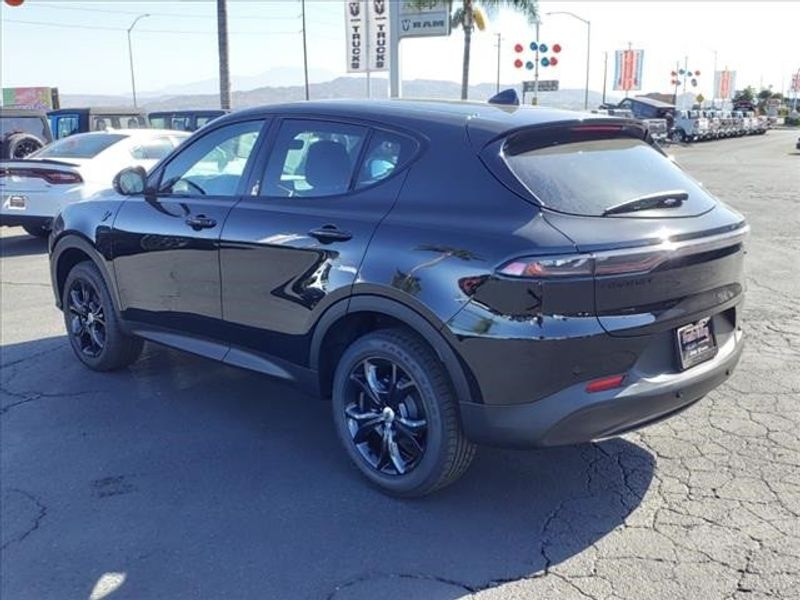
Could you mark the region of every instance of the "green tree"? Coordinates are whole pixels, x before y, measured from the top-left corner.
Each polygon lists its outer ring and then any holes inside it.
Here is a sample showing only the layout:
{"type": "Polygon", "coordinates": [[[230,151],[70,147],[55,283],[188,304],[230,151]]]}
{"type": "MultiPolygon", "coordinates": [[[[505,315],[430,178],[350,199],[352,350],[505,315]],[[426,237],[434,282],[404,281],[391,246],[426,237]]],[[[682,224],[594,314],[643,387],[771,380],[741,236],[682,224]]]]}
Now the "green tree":
{"type": "MultiPolygon", "coordinates": [[[[485,9],[486,13],[493,14],[502,6],[513,8],[522,13],[527,19],[530,24],[535,23],[538,18],[538,0],[447,0],[451,6],[451,21],[453,27],[461,27],[464,33],[464,45],[462,71],[462,82],[461,99],[465,101],[468,97],[471,40],[475,25],[475,9],[479,6],[485,9]],[[459,4],[456,9],[452,10],[453,3],[459,4]]],[[[432,0],[406,0],[411,4],[422,7],[430,6],[432,0]]]]}
{"type": "Polygon", "coordinates": [[[748,86],[748,87],[742,90],[737,90],[733,98],[733,103],[735,104],[740,102],[744,102],[755,103],[755,96],[756,96],[754,88],[752,86],[748,86]]]}

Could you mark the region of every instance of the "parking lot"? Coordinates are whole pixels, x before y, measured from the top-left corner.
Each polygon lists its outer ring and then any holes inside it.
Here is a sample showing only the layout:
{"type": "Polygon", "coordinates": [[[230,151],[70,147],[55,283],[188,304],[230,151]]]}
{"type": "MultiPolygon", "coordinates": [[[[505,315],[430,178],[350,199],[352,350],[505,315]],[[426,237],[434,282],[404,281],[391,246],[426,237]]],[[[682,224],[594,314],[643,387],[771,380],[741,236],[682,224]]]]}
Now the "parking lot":
{"type": "Polygon", "coordinates": [[[46,245],[16,229],[2,229],[2,406],[0,413],[2,496],[2,598],[300,598],[419,598],[437,600],[461,598],[724,599],[800,598],[800,242],[800,154],[794,150],[797,132],[776,129],[763,136],[669,147],[681,164],[716,194],[745,214],[752,226],[747,267],[749,287],[745,315],[748,343],[733,379],[680,416],[637,433],[589,445],[528,452],[483,448],[465,478],[434,496],[414,501],[393,500],[370,488],[348,462],[335,437],[327,404],[263,377],[151,344],[133,368],[107,375],[88,371],[72,355],[50,290],[46,245]]]}

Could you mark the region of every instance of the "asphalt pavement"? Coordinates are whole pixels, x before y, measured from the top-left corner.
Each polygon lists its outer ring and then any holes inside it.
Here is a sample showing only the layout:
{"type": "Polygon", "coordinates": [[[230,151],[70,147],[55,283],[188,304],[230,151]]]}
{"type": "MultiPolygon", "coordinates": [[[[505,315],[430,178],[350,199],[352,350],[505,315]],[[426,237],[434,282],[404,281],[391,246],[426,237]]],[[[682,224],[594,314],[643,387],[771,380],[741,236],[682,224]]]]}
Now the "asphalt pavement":
{"type": "Polygon", "coordinates": [[[364,483],[336,441],[328,404],[262,376],[149,344],[140,362],[113,375],[89,372],[71,354],[50,288],[45,244],[16,229],[2,229],[0,352],[0,486],[2,543],[0,595],[4,600],[94,598],[133,599],[423,599],[427,600],[536,598],[757,600],[800,598],[800,154],[793,147],[799,133],[783,130],[761,136],[669,147],[678,161],[713,192],[745,214],[752,226],[747,265],[749,291],[745,311],[746,348],[741,364],[730,381],[680,416],[637,433],[594,444],[540,451],[482,449],[464,479],[432,497],[408,502],[388,498],[364,483]]]}

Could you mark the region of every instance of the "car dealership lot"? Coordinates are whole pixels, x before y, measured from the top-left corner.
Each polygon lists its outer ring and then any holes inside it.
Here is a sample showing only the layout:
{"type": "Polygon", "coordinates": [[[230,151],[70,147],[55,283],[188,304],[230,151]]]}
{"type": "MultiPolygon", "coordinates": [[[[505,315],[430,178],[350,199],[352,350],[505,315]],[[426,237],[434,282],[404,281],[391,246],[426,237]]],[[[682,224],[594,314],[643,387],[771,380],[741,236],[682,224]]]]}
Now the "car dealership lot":
{"type": "Polygon", "coordinates": [[[800,597],[800,324],[796,314],[800,295],[800,157],[794,152],[795,132],[773,130],[766,135],[667,149],[697,178],[747,216],[753,229],[747,266],[749,289],[745,313],[748,347],[732,380],[681,416],[638,433],[591,445],[534,452],[481,449],[471,471],[457,484],[423,501],[390,500],[366,485],[338,447],[327,405],[264,377],[151,345],[132,368],[112,375],[89,372],[71,355],[50,290],[45,245],[16,229],[2,229],[2,408],[0,413],[2,496],[2,596],[10,598],[86,597],[115,589],[112,598],[458,598],[473,595],[479,598],[787,598],[800,597]]]}

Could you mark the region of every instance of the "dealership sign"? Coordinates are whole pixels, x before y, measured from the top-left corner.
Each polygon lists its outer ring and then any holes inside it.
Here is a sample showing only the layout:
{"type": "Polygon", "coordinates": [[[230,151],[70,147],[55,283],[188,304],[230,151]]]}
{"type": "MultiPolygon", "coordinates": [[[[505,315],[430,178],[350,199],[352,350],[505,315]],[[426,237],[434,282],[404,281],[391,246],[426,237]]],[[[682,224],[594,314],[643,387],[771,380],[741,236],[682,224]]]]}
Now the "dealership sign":
{"type": "Polygon", "coordinates": [[[351,73],[384,71],[388,70],[389,54],[389,0],[345,0],[345,9],[347,50],[347,71],[351,73]]]}
{"type": "Polygon", "coordinates": [[[533,81],[529,80],[527,81],[523,81],[523,93],[539,91],[537,92],[553,92],[559,90],[559,80],[545,80],[533,81]]]}
{"type": "Polygon", "coordinates": [[[448,36],[451,30],[449,3],[443,0],[429,0],[425,2],[411,2],[403,0],[400,10],[400,22],[399,33],[401,38],[410,37],[448,36]]]}
{"type": "Polygon", "coordinates": [[[59,108],[58,101],[58,93],[57,88],[43,87],[14,87],[14,88],[2,88],[2,106],[9,108],[48,110],[59,108]]]}
{"type": "Polygon", "coordinates": [[[615,72],[613,89],[623,91],[642,90],[642,79],[644,51],[642,50],[626,49],[628,50],[617,50],[615,54],[615,72]]]}
{"type": "Polygon", "coordinates": [[[729,99],[733,97],[735,88],[736,71],[731,71],[727,70],[715,71],[714,88],[715,92],[714,97],[718,99],[729,99]]]}

